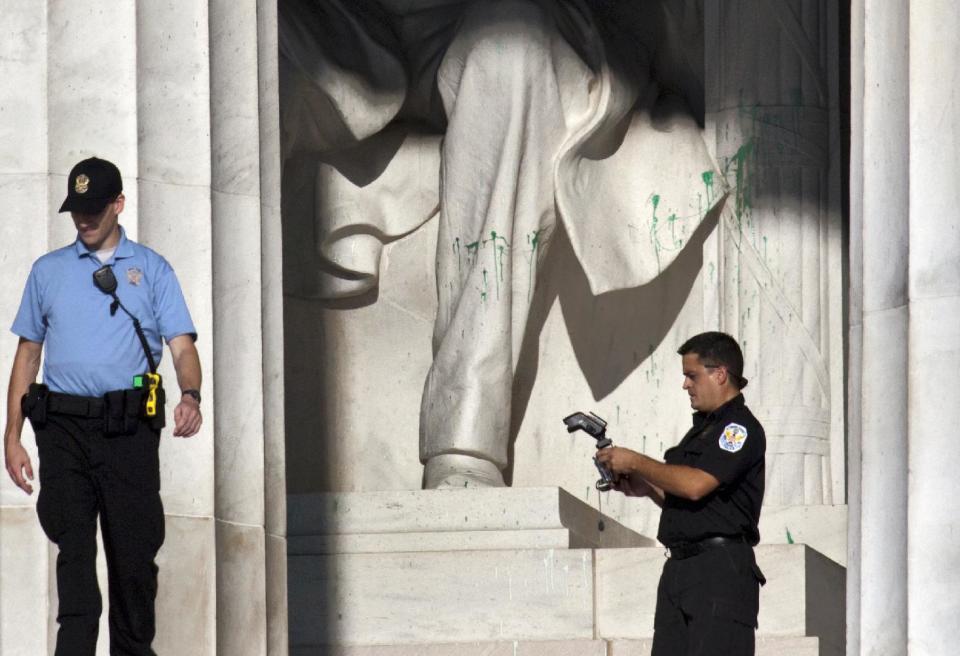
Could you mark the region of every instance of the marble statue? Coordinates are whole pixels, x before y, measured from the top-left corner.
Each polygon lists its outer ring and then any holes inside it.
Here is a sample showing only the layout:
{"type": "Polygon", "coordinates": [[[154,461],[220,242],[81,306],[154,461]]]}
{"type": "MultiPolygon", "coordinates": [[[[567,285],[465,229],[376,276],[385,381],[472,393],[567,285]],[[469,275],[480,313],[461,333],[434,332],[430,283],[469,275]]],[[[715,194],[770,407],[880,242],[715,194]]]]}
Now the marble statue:
{"type": "Polygon", "coordinates": [[[724,183],[707,151],[696,116],[702,114],[702,22],[697,2],[633,2],[609,0],[290,0],[279,5],[281,124],[285,175],[313,177],[316,191],[312,231],[325,267],[284,281],[297,295],[330,299],[361,295],[376,286],[381,247],[434,217],[440,222],[436,261],[438,308],[433,337],[434,358],[424,386],[420,419],[420,459],[425,465],[423,487],[502,486],[511,414],[511,387],[540,261],[556,228],[565,229],[594,294],[641,285],[653,279],[673,261],[703,217],[725,197],[724,183]]]}

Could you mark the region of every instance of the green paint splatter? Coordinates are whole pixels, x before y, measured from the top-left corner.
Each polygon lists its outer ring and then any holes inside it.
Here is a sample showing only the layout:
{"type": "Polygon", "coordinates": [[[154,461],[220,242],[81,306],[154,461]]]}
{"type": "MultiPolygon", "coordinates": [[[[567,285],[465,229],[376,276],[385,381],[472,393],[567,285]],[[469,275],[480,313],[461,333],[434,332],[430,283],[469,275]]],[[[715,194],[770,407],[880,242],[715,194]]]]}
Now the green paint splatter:
{"type": "Polygon", "coordinates": [[[528,278],[528,291],[527,300],[529,301],[535,288],[536,278],[535,279],[536,268],[539,252],[542,243],[542,239],[545,228],[542,228],[526,235],[527,243],[529,247],[528,278]]]}
{"type": "Polygon", "coordinates": [[[509,244],[506,239],[495,231],[491,231],[489,239],[483,240],[482,244],[485,245],[489,243],[493,246],[492,253],[496,294],[496,298],[500,299],[500,284],[503,280],[503,265],[504,255],[509,244]]]}
{"type": "Polygon", "coordinates": [[[714,197],[714,171],[710,170],[702,172],[701,176],[704,183],[707,203],[708,208],[712,204],[714,197]]]}
{"type": "Polygon", "coordinates": [[[470,259],[471,257],[471,265],[476,262],[480,246],[480,241],[474,241],[474,242],[466,244],[467,254],[470,259]]]}
{"type": "Polygon", "coordinates": [[[786,539],[788,544],[795,544],[794,540],[790,532],[789,528],[786,528],[786,539]]]}
{"type": "Polygon", "coordinates": [[[452,246],[453,253],[456,255],[458,264],[458,273],[462,273],[462,263],[460,242],[460,238],[455,238],[454,242],[452,246]]]}

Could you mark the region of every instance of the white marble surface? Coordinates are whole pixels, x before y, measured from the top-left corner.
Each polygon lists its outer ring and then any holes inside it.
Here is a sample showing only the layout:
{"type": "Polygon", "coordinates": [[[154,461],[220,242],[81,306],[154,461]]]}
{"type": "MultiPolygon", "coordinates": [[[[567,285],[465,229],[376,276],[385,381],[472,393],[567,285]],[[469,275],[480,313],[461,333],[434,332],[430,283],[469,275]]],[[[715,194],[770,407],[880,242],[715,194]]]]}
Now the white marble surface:
{"type": "Polygon", "coordinates": [[[265,565],[266,621],[267,633],[266,637],[267,655],[288,655],[289,630],[288,623],[287,588],[287,543],[286,538],[272,535],[268,533],[265,539],[266,558],[265,565]]]}
{"type": "Polygon", "coordinates": [[[216,527],[216,652],[241,656],[263,654],[266,650],[266,597],[267,593],[265,575],[266,549],[263,527],[257,526],[246,526],[225,522],[217,519],[216,527]]]}
{"type": "Polygon", "coordinates": [[[960,569],[960,555],[954,537],[960,533],[960,507],[956,471],[960,463],[952,430],[942,427],[960,424],[960,392],[956,386],[936,383],[940,372],[960,368],[960,273],[960,227],[954,189],[960,169],[960,135],[955,123],[941,117],[955,115],[960,105],[951,81],[955,78],[960,47],[953,36],[960,27],[959,13],[941,0],[910,4],[910,254],[909,271],[910,293],[909,457],[910,465],[908,519],[908,644],[911,654],[945,654],[956,651],[960,636],[957,620],[960,604],[956,593],[960,569]]]}
{"type": "Polygon", "coordinates": [[[847,521],[848,515],[846,506],[804,506],[765,506],[762,510],[760,522],[761,544],[787,544],[791,543],[804,544],[828,557],[845,568],[847,564],[847,521]]]}
{"type": "Polygon", "coordinates": [[[48,653],[48,609],[46,592],[48,583],[47,539],[40,528],[33,506],[0,506],[0,614],[0,652],[6,656],[35,656],[48,653]]]}
{"type": "MultiPolygon", "coordinates": [[[[566,529],[499,530],[387,533],[304,536],[289,536],[288,541],[288,554],[295,555],[353,553],[373,553],[492,550],[589,548],[593,546],[566,529]]],[[[643,546],[649,546],[649,541],[643,546]]]]}
{"type": "Polygon", "coordinates": [[[336,550],[389,551],[391,546],[410,545],[393,551],[427,551],[429,544],[463,550],[472,542],[474,548],[518,549],[534,546],[538,540],[561,540],[563,547],[578,546],[612,547],[653,546],[653,540],[631,531],[560,488],[512,488],[418,490],[412,491],[289,495],[289,536],[297,552],[304,553],[308,548],[302,537],[326,537],[313,543],[323,554],[330,546],[336,550]],[[567,538],[549,537],[554,530],[566,533],[567,538]]]}
{"type": "Polygon", "coordinates": [[[46,128],[46,67],[47,27],[45,5],[34,0],[5,0],[0,6],[4,19],[0,25],[0,70],[5,81],[0,96],[0,175],[8,173],[40,175],[47,169],[46,128]]]}
{"type": "Polygon", "coordinates": [[[260,284],[259,197],[213,191],[213,228],[213,320],[216,327],[213,337],[215,381],[220,375],[230,380],[228,385],[214,387],[213,406],[218,433],[215,469],[217,518],[224,521],[263,526],[264,520],[262,357],[260,284]],[[248,225],[250,230],[237,230],[236,225],[248,225]]]}
{"type": "MultiPolygon", "coordinates": [[[[82,3],[47,2],[47,94],[48,102],[47,129],[50,171],[66,176],[76,161],[97,154],[115,163],[124,175],[126,190],[133,187],[138,174],[137,159],[136,2],[118,4],[110,0],[94,0],[82,3]]],[[[135,208],[128,194],[128,209],[135,208]]]]}
{"type": "Polygon", "coordinates": [[[140,241],[163,255],[171,264],[181,285],[198,334],[197,347],[205,380],[202,386],[204,423],[197,435],[189,439],[173,438],[172,433],[172,412],[180,397],[170,351],[166,348],[159,367],[168,389],[167,421],[169,428],[164,431],[160,446],[161,490],[166,512],[173,515],[212,517],[214,513],[214,448],[216,424],[213,406],[215,379],[213,372],[213,336],[211,274],[211,232],[209,219],[210,187],[180,185],[164,182],[140,181],[140,241]]]}
{"type": "Polygon", "coordinates": [[[290,656],[536,656],[611,656],[604,641],[594,640],[535,641],[518,640],[507,642],[467,642],[436,644],[362,646],[334,646],[319,648],[295,648],[290,651],[290,656]]]}
{"type": "MultiPolygon", "coordinates": [[[[289,554],[291,653],[304,653],[332,644],[339,646],[407,645],[449,642],[450,638],[487,641],[597,637],[612,641],[641,641],[652,637],[657,584],[665,559],[663,548],[585,550],[453,551],[319,555],[289,554]]],[[[794,653],[789,649],[819,645],[819,656],[839,656],[844,653],[844,572],[838,564],[803,545],[770,545],[757,548],[758,563],[768,580],[761,593],[758,637],[783,638],[781,654],[794,653]]]]}
{"type": "Polygon", "coordinates": [[[528,550],[375,554],[340,554],[335,556],[289,557],[291,650],[332,643],[345,645],[446,642],[453,638],[463,641],[486,641],[540,639],[584,639],[593,638],[593,556],[590,550],[528,550]]]}
{"type": "MultiPolygon", "coordinates": [[[[258,86],[256,74],[258,69],[257,52],[257,24],[256,1],[214,0],[209,3],[209,25],[211,117],[211,138],[212,178],[214,189],[223,193],[260,196],[258,86]]],[[[259,236],[259,230],[250,232],[259,236]]]]}
{"type": "Polygon", "coordinates": [[[137,3],[137,116],[139,173],[140,179],[186,186],[209,187],[211,181],[210,116],[210,66],[206,3],[162,0],[137,3]]]}
{"type": "Polygon", "coordinates": [[[216,654],[215,630],[217,611],[216,570],[214,524],[212,518],[184,517],[166,515],[166,539],[157,558],[159,570],[159,587],[156,605],[157,613],[157,633],[153,648],[159,654],[216,654]]]}

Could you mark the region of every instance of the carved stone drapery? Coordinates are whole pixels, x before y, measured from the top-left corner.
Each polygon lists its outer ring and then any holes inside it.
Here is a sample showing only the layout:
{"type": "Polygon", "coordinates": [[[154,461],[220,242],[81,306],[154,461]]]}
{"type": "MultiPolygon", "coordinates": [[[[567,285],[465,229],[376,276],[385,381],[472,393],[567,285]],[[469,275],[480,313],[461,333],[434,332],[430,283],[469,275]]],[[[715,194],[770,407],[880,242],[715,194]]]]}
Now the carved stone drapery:
{"type": "Polygon", "coordinates": [[[718,165],[736,191],[727,202],[713,259],[707,259],[704,280],[719,298],[711,320],[740,339],[746,361],[750,403],[766,428],[768,443],[766,504],[778,505],[832,504],[844,502],[844,471],[842,267],[840,197],[840,146],[837,107],[837,6],[833,0],[810,2],[742,0],[706,4],[707,125],[715,131],[718,165]]]}

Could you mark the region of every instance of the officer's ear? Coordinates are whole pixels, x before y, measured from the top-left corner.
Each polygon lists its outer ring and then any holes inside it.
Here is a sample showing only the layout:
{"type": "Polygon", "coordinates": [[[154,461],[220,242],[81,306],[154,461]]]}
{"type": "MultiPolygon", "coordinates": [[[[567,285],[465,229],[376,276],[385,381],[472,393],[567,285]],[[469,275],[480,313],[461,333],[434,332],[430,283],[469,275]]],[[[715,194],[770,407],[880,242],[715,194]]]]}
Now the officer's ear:
{"type": "Polygon", "coordinates": [[[715,367],[715,372],[717,377],[717,381],[720,386],[725,386],[729,378],[729,375],[726,367],[722,365],[715,367]]]}
{"type": "Polygon", "coordinates": [[[118,216],[123,210],[125,205],[125,197],[121,192],[113,202],[114,204],[114,210],[118,216]]]}

